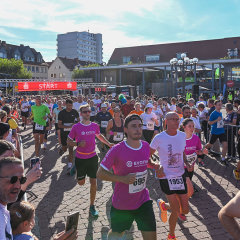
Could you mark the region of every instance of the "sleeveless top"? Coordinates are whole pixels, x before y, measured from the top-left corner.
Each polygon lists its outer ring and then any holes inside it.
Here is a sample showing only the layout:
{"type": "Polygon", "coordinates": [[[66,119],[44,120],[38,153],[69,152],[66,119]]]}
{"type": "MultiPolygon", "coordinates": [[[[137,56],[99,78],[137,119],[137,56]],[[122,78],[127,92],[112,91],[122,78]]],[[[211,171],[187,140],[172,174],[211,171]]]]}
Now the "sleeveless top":
{"type": "Polygon", "coordinates": [[[119,127],[117,127],[114,119],[112,119],[113,121],[113,126],[111,130],[113,132],[117,132],[117,135],[113,136],[115,135],[110,135],[109,141],[112,143],[117,143],[122,141],[124,137],[124,129],[123,120],[121,117],[121,126],[119,127]]]}

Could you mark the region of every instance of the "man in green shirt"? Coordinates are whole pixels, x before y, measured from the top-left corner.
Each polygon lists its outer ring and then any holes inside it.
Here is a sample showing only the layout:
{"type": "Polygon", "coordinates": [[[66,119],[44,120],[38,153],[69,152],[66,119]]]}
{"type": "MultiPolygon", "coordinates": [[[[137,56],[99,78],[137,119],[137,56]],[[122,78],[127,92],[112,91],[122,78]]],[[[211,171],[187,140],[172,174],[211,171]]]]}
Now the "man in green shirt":
{"type": "Polygon", "coordinates": [[[34,105],[31,107],[31,111],[33,116],[33,132],[35,143],[35,149],[36,157],[39,157],[39,153],[41,145],[43,142],[44,135],[46,130],[46,123],[47,117],[51,117],[49,108],[45,105],[42,104],[42,101],[41,96],[36,96],[36,105],[34,105]]]}

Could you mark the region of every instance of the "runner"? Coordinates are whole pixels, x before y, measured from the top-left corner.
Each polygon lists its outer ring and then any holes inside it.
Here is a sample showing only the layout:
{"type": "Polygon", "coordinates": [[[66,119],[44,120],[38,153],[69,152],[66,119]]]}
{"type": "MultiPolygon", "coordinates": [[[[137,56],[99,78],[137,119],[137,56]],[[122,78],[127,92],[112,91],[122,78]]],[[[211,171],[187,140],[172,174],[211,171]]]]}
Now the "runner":
{"type": "Polygon", "coordinates": [[[206,144],[206,148],[209,150],[218,138],[222,144],[222,163],[227,166],[228,164],[228,163],[225,158],[227,151],[228,146],[227,143],[227,137],[225,133],[224,124],[222,115],[221,110],[222,104],[220,100],[216,100],[214,103],[215,107],[215,109],[211,114],[209,119],[208,124],[211,125],[211,134],[210,141],[206,144]]]}
{"type": "Polygon", "coordinates": [[[29,113],[30,105],[28,101],[27,102],[27,97],[25,96],[23,96],[23,101],[21,101],[21,108],[22,124],[22,128],[23,126],[25,131],[26,128],[27,122],[28,116],[29,118],[29,113]]]}
{"type": "Polygon", "coordinates": [[[145,140],[149,143],[150,143],[153,137],[154,133],[154,127],[155,123],[157,126],[158,122],[157,117],[155,113],[152,112],[153,106],[151,103],[148,103],[145,108],[145,112],[142,114],[140,116],[143,121],[143,135],[145,140]]]}
{"type": "Polygon", "coordinates": [[[90,121],[90,114],[91,110],[89,105],[82,105],[80,108],[80,113],[82,117],[82,121],[74,125],[69,133],[67,143],[72,148],[77,145],[76,153],[75,162],[77,173],[77,180],[79,185],[85,185],[85,180],[86,174],[90,179],[90,212],[92,216],[97,217],[99,212],[95,209],[94,203],[96,196],[96,174],[98,167],[98,158],[96,154],[96,149],[95,136],[103,143],[110,147],[114,144],[109,143],[106,139],[100,132],[99,126],[97,124],[90,121]]]}
{"type": "Polygon", "coordinates": [[[113,110],[114,114],[113,115],[113,119],[109,120],[108,125],[106,129],[106,134],[110,136],[109,139],[110,142],[116,144],[120,142],[124,139],[124,120],[125,119],[121,118],[121,112],[119,107],[115,107],[113,110]]]}
{"type": "MultiPolygon", "coordinates": [[[[105,136],[106,138],[106,130],[108,123],[109,120],[113,118],[112,117],[110,113],[108,112],[107,111],[107,105],[106,103],[102,103],[101,106],[101,111],[97,113],[95,120],[99,125],[100,126],[100,130],[101,134],[105,136]]],[[[104,144],[102,144],[101,149],[102,151],[106,150],[104,148],[104,144]]]]}
{"type": "Polygon", "coordinates": [[[36,96],[36,105],[31,106],[31,110],[33,118],[33,132],[35,144],[35,151],[36,157],[39,157],[39,153],[41,148],[41,144],[43,143],[44,136],[46,128],[46,121],[47,117],[51,117],[49,108],[41,102],[42,100],[40,95],[36,96]]]}
{"type": "Polygon", "coordinates": [[[176,239],[175,234],[175,229],[177,221],[179,214],[187,214],[189,211],[189,207],[187,189],[186,178],[186,174],[184,170],[184,161],[188,169],[191,169],[187,161],[186,162],[186,157],[184,152],[186,144],[186,134],[182,132],[178,131],[179,117],[177,113],[173,112],[166,113],[166,118],[167,130],[155,136],[150,145],[151,156],[157,149],[158,151],[161,169],[157,171],[157,175],[160,179],[159,180],[161,189],[165,194],[168,200],[169,204],[167,204],[161,199],[158,200],[158,206],[160,210],[160,217],[163,222],[167,222],[167,210],[172,210],[169,218],[169,230],[168,239],[176,239]]]}
{"type": "Polygon", "coordinates": [[[134,106],[135,110],[133,110],[129,113],[132,114],[136,114],[140,116],[140,115],[144,113],[145,112],[141,110],[141,103],[140,102],[136,102],[134,106]]]}
{"type": "Polygon", "coordinates": [[[77,111],[78,110],[73,109],[73,102],[71,99],[67,99],[66,102],[66,108],[60,111],[58,117],[58,126],[60,129],[61,141],[62,147],[59,151],[59,155],[61,156],[65,152],[66,152],[68,148],[69,153],[68,160],[67,174],[70,175],[70,171],[72,167],[73,157],[73,147],[71,146],[67,146],[67,139],[72,127],[75,123],[79,122],[79,115],[77,111]]]}
{"type": "Polygon", "coordinates": [[[97,177],[100,179],[116,183],[114,189],[112,200],[112,205],[110,214],[111,222],[111,230],[108,235],[109,240],[121,239],[125,231],[130,229],[134,219],[137,223],[138,228],[141,232],[144,240],[152,240],[157,239],[156,232],[156,222],[151,199],[150,201],[149,193],[146,187],[147,173],[147,168],[148,166],[152,168],[159,169],[159,165],[156,165],[149,161],[150,156],[149,143],[140,140],[142,135],[142,121],[140,117],[136,115],[129,115],[125,120],[124,130],[127,136],[127,140],[120,143],[111,148],[103,160],[97,173],[97,177]],[[113,167],[114,174],[110,171],[113,167]]]}
{"type": "Polygon", "coordinates": [[[58,105],[55,109],[54,107],[53,113],[53,117],[55,121],[55,128],[56,134],[58,138],[58,142],[61,147],[61,141],[60,128],[58,126],[58,116],[60,111],[63,110],[62,103],[61,99],[60,101],[59,99],[57,103],[58,105]]]}

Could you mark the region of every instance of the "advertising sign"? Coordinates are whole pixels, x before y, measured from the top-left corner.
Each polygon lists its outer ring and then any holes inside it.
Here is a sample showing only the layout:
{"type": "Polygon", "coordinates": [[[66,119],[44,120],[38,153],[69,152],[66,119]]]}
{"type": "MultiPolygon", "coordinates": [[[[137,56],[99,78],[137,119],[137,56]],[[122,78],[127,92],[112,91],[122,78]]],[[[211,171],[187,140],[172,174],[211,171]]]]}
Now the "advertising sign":
{"type": "Polygon", "coordinates": [[[58,90],[68,90],[73,91],[77,90],[77,82],[18,82],[18,90],[19,92],[28,91],[41,91],[58,90]]]}

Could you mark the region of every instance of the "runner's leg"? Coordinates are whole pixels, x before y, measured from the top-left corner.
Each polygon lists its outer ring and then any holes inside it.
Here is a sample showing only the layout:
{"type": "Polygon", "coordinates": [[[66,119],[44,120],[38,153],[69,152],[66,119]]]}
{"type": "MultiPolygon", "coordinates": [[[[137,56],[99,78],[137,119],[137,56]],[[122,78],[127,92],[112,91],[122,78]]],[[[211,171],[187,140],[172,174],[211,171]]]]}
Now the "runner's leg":
{"type": "Polygon", "coordinates": [[[35,147],[35,151],[36,157],[39,157],[40,143],[40,134],[38,133],[34,133],[34,137],[35,147]]]}
{"type": "Polygon", "coordinates": [[[144,240],[156,240],[157,239],[157,235],[156,231],[147,231],[149,232],[145,231],[141,231],[142,235],[144,240]]]}
{"type": "Polygon", "coordinates": [[[180,211],[179,201],[178,201],[176,193],[171,195],[166,195],[167,198],[170,205],[171,213],[169,219],[169,234],[173,236],[175,235],[175,231],[176,225],[180,211]]]}
{"type": "Polygon", "coordinates": [[[94,205],[95,199],[96,198],[97,184],[96,178],[89,178],[90,180],[90,205],[94,205]]]}

